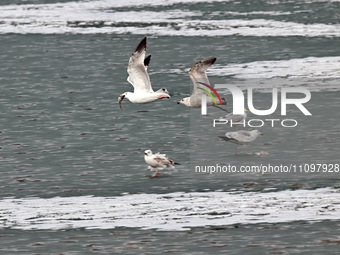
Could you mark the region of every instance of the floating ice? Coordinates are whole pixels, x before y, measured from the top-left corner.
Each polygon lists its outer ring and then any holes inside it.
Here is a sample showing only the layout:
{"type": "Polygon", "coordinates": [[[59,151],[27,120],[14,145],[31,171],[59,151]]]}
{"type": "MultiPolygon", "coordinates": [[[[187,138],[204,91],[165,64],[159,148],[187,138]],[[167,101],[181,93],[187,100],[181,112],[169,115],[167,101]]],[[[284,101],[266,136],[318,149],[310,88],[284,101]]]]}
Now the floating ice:
{"type": "Polygon", "coordinates": [[[0,200],[0,219],[2,227],[27,230],[36,229],[96,228],[107,229],[118,227],[136,227],[145,229],[174,230],[184,230],[192,227],[219,226],[236,224],[273,223],[300,221],[340,220],[340,214],[340,191],[330,188],[323,188],[314,190],[289,190],[274,192],[206,192],[155,194],[138,194],[113,197],[101,197],[87,196],[75,197],[33,198],[17,199],[11,198],[0,200]]]}
{"type": "MultiPolygon", "coordinates": [[[[25,34],[29,33],[50,34],[77,33],[81,34],[104,33],[112,33],[121,34],[128,33],[145,35],[146,34],[173,36],[226,36],[231,35],[254,36],[300,36],[313,37],[317,36],[334,37],[340,37],[340,24],[308,24],[273,20],[272,17],[276,15],[289,15],[289,12],[247,12],[228,12],[220,14],[211,12],[212,17],[205,17],[201,11],[193,11],[174,9],[163,11],[128,10],[121,11],[116,8],[123,7],[164,6],[179,3],[192,3],[193,1],[184,0],[172,1],[161,0],[153,1],[149,0],[145,1],[117,1],[99,0],[97,1],[73,2],[35,5],[31,4],[23,5],[8,5],[0,6],[0,34],[11,33],[25,34]],[[220,16],[227,14],[231,17],[238,15],[243,16],[248,14],[253,15],[259,14],[267,16],[267,18],[245,20],[241,19],[232,19],[216,20],[214,15],[220,16]]],[[[218,0],[205,1],[197,0],[193,2],[223,2],[218,0]]]]}

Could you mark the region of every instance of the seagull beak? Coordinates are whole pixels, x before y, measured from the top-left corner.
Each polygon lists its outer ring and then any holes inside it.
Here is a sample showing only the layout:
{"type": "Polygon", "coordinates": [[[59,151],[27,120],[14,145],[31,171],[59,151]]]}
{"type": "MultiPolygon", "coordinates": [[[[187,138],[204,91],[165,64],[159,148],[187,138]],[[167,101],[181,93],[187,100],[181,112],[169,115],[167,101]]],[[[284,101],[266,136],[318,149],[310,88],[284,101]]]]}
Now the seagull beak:
{"type": "Polygon", "coordinates": [[[118,99],[118,103],[120,107],[121,110],[123,110],[121,103],[125,97],[125,95],[121,94],[118,99]]]}
{"type": "Polygon", "coordinates": [[[177,101],[177,104],[180,104],[180,101],[177,101]]]}
{"type": "Polygon", "coordinates": [[[164,96],[162,95],[157,98],[159,99],[164,99],[165,98],[169,99],[171,97],[169,96],[164,96]]]}

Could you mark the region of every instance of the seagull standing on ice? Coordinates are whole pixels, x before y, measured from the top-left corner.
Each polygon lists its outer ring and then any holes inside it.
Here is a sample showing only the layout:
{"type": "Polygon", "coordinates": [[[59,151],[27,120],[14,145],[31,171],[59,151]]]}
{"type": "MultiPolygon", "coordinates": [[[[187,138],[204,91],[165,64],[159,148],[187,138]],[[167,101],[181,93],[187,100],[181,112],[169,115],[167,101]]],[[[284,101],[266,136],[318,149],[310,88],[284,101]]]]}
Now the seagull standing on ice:
{"type": "Polygon", "coordinates": [[[144,37],[137,46],[135,50],[132,54],[130,58],[127,71],[128,71],[129,76],[126,80],[131,83],[134,88],[134,92],[126,92],[120,95],[118,99],[119,106],[122,109],[121,103],[124,98],[127,98],[131,103],[138,104],[143,104],[152,102],[161,99],[166,98],[170,98],[169,93],[166,88],[162,88],[154,92],[152,88],[149,76],[147,72],[148,67],[150,62],[151,55],[145,58],[146,52],[146,44],[148,38],[144,37]]]}
{"type": "Polygon", "coordinates": [[[179,163],[175,162],[169,158],[164,154],[160,154],[159,151],[157,154],[153,154],[151,150],[146,150],[144,154],[145,154],[144,157],[145,161],[149,166],[151,169],[152,170],[156,169],[156,173],[150,177],[154,177],[158,176],[158,171],[163,169],[167,167],[174,168],[174,165],[180,165],[179,163]]]}
{"type": "MultiPolygon", "coordinates": [[[[242,130],[233,132],[228,132],[224,135],[226,136],[219,136],[219,138],[223,139],[223,140],[231,142],[236,144],[235,152],[235,156],[237,153],[237,149],[238,145],[248,145],[256,140],[256,139],[259,135],[263,135],[264,134],[257,130],[248,131],[242,130]]],[[[248,154],[247,151],[247,146],[246,149],[246,154],[248,154]]]]}
{"type": "MultiPolygon", "coordinates": [[[[188,73],[190,78],[193,83],[194,86],[192,94],[190,97],[183,98],[183,99],[177,102],[177,104],[182,104],[188,107],[192,107],[197,108],[201,107],[201,104],[202,94],[206,93],[201,89],[204,89],[210,91],[210,89],[206,86],[203,84],[210,86],[210,83],[207,76],[206,71],[216,60],[216,58],[215,57],[211,57],[204,60],[198,62],[194,65],[192,67],[189,71],[188,73]]],[[[207,97],[207,106],[215,106],[215,102],[214,101],[211,97],[207,97]]],[[[226,106],[226,101],[223,97],[222,100],[222,104],[226,106]]]]}

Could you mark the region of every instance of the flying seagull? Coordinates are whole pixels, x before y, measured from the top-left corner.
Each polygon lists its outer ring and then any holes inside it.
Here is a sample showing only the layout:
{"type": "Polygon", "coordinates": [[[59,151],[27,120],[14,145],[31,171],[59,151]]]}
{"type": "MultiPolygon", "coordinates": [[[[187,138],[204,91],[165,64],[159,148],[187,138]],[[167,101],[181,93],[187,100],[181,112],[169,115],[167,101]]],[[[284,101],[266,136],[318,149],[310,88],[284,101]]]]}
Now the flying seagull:
{"type": "MultiPolygon", "coordinates": [[[[206,70],[216,61],[216,57],[211,57],[204,60],[198,62],[192,66],[188,73],[191,80],[194,86],[193,91],[191,96],[189,97],[184,98],[177,102],[177,104],[182,104],[188,107],[192,107],[196,108],[201,107],[201,103],[202,95],[205,93],[204,89],[205,90],[211,91],[210,90],[206,85],[211,86],[207,76],[206,74],[206,70]]],[[[211,97],[207,97],[207,106],[215,106],[215,102],[214,101],[211,97]]],[[[226,106],[226,101],[223,97],[222,100],[222,104],[226,106]]]]}
{"type": "Polygon", "coordinates": [[[158,171],[163,169],[167,167],[174,168],[174,165],[180,165],[179,163],[175,162],[171,159],[167,157],[166,156],[165,154],[161,154],[158,152],[157,154],[153,154],[151,150],[147,150],[143,153],[145,154],[144,156],[145,162],[150,166],[148,167],[152,170],[156,169],[156,173],[150,177],[154,177],[158,176],[158,171]]]}
{"type": "Polygon", "coordinates": [[[129,75],[127,79],[128,82],[131,83],[134,88],[134,92],[126,92],[120,95],[118,99],[119,106],[122,109],[121,103],[125,97],[132,103],[137,104],[143,104],[152,102],[161,99],[166,98],[170,98],[169,93],[166,88],[162,88],[156,91],[157,92],[153,91],[150,80],[147,70],[150,62],[151,56],[145,57],[146,51],[147,38],[145,36],[137,46],[135,50],[132,54],[130,58],[127,71],[129,75]]]}
{"type": "MultiPolygon", "coordinates": [[[[236,144],[235,152],[235,156],[237,153],[237,149],[238,145],[248,145],[256,140],[256,139],[259,135],[263,135],[264,134],[257,130],[248,131],[242,130],[233,132],[228,132],[224,135],[226,136],[220,136],[218,137],[226,141],[231,142],[236,144]]],[[[248,154],[247,151],[247,146],[246,149],[246,154],[248,154]]]]}

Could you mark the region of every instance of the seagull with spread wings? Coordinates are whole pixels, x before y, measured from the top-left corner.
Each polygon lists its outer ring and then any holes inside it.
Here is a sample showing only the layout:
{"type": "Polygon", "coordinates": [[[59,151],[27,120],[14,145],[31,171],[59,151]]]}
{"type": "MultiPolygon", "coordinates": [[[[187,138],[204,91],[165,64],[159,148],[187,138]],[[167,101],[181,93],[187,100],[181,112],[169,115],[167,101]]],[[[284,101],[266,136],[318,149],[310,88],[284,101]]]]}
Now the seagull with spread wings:
{"type": "Polygon", "coordinates": [[[169,93],[166,88],[162,88],[156,91],[153,91],[150,80],[147,70],[150,62],[151,56],[145,57],[146,51],[147,38],[145,36],[137,46],[135,50],[132,54],[130,58],[127,71],[128,71],[129,76],[127,80],[134,88],[134,92],[126,92],[120,95],[118,99],[119,106],[122,110],[121,102],[126,98],[132,103],[137,104],[143,104],[152,102],[161,99],[166,98],[170,98],[169,93]]]}
{"type": "MultiPolygon", "coordinates": [[[[201,104],[202,94],[206,92],[203,91],[209,89],[204,85],[208,85],[211,86],[208,78],[206,72],[209,67],[216,61],[216,57],[211,57],[209,58],[208,58],[198,62],[192,66],[188,73],[191,80],[194,86],[193,91],[191,96],[189,97],[184,98],[177,102],[177,104],[182,104],[188,107],[192,107],[196,108],[201,107],[201,104]]],[[[207,100],[207,106],[215,106],[215,104],[214,100],[210,97],[208,97],[207,100]]],[[[222,97],[222,104],[226,105],[226,100],[222,97]]]]}

